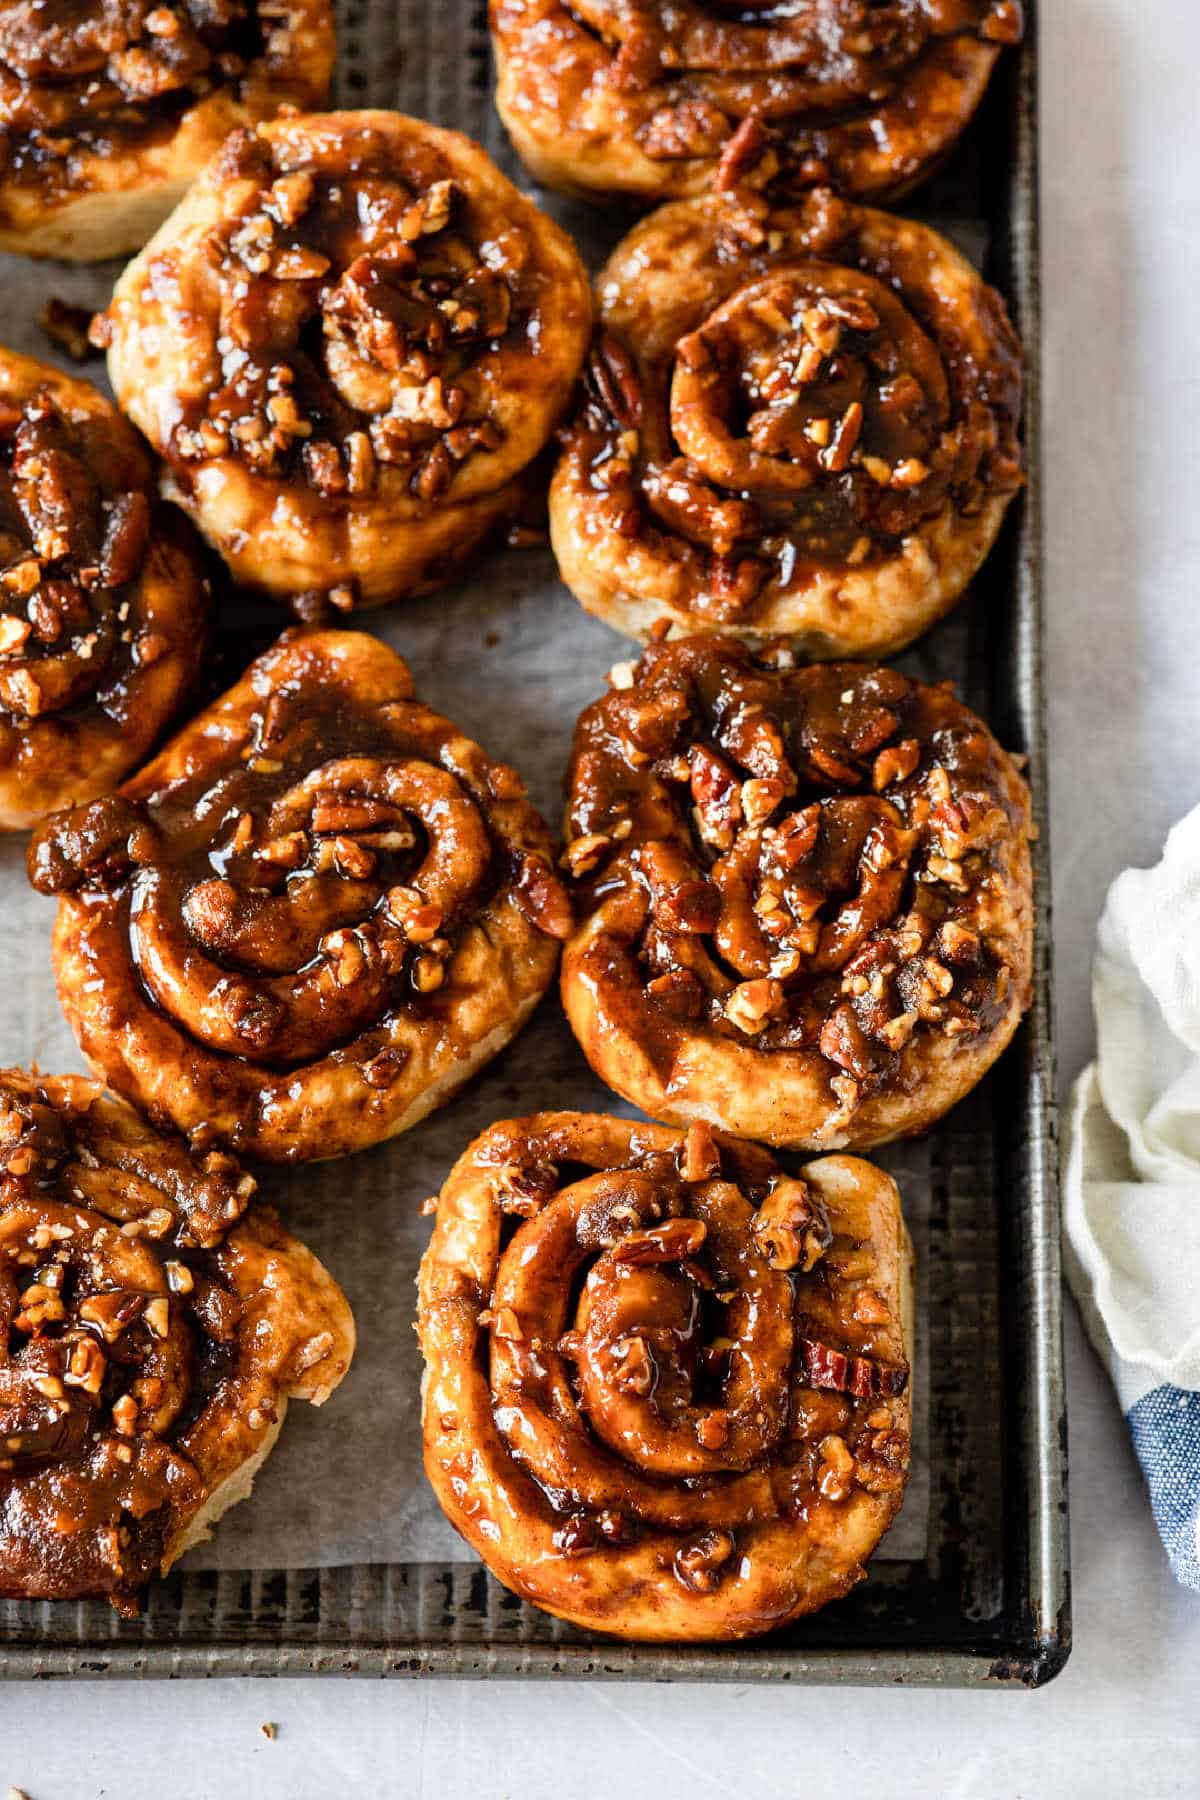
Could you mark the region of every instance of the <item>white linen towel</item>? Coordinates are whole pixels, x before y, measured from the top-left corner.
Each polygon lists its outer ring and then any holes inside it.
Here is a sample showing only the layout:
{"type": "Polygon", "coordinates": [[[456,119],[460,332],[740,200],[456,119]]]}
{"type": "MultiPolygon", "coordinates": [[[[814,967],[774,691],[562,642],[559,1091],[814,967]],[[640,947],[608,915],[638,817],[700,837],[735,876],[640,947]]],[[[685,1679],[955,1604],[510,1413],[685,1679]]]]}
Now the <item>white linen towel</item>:
{"type": "Polygon", "coordinates": [[[1151,870],[1127,870],[1112,884],[1101,919],[1093,978],[1098,1055],[1076,1084],[1070,1109],[1065,1187],[1066,1268],[1091,1339],[1111,1372],[1148,1485],[1158,1529],[1178,1579],[1200,1590],[1200,806],[1173,828],[1159,863],[1151,870]]]}

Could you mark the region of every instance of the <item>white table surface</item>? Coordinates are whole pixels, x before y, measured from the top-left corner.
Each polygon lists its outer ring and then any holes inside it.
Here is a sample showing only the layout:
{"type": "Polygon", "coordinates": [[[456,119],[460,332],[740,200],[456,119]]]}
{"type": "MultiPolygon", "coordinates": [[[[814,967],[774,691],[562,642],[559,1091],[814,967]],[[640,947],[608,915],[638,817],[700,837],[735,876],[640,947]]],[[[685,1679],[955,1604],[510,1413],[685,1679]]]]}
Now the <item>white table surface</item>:
{"type": "MultiPolygon", "coordinates": [[[[1200,1794],[1200,1600],[1170,1580],[1116,1406],[1072,1316],[1068,1331],[1076,1649],[1062,1677],[1039,1694],[890,1691],[872,1694],[653,1686],[331,1682],[124,1684],[0,1688],[0,1778],[39,1800],[199,1800],[249,1791],[264,1800],[351,1795],[596,1800],[602,1796],[819,1795],[847,1787],[897,1800],[1152,1799],[1200,1794]]],[[[1152,861],[1171,821],[1200,797],[1200,304],[1200,7],[1195,0],[1042,0],[1049,679],[1057,972],[1063,1076],[1074,1074],[1090,1050],[1087,968],[1093,927],[1107,881],[1125,863],[1152,861]]]]}

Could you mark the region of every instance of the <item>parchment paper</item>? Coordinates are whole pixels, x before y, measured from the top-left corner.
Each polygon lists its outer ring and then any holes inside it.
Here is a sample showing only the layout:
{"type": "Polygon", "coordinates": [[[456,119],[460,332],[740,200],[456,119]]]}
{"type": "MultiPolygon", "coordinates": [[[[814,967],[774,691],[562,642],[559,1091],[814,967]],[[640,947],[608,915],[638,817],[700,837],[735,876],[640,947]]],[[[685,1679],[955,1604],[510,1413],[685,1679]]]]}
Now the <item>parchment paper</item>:
{"type": "MultiPolygon", "coordinates": [[[[225,1516],[214,1539],[187,1558],[190,1567],[247,1569],[387,1562],[475,1560],[439,1511],[421,1470],[414,1279],[431,1224],[418,1211],[472,1137],[498,1118],[554,1107],[631,1112],[591,1075],[552,992],[522,1035],[457,1101],[397,1140],[350,1159],[263,1176],[262,1189],[344,1286],[358,1325],[358,1357],[340,1389],[321,1411],[297,1402],[251,1499],[225,1516]]],[[[575,718],[602,691],[607,668],[631,654],[628,642],[585,614],[559,582],[549,550],[487,553],[465,580],[429,598],[363,616],[362,622],[407,658],[420,696],[524,775],[534,801],[559,831],[564,774],[575,718]]],[[[529,189],[504,140],[480,81],[482,34],[471,0],[359,0],[341,7],[340,103],[392,105],[481,136],[513,178],[529,189]]],[[[0,840],[0,1058],[57,1073],[83,1069],[55,997],[48,953],[53,904],[34,894],[24,878],[24,837],[0,840]]],[[[914,1374],[914,1469],[903,1511],[878,1554],[907,1561],[925,1553],[929,1494],[924,1255],[928,1233],[928,1152],[918,1143],[880,1156],[899,1179],[917,1257],[918,1334],[914,1374]]],[[[107,302],[116,267],[79,268],[0,257],[5,339],[12,348],[66,365],[35,322],[49,295],[98,309],[107,302]]],[[[546,202],[575,235],[593,268],[620,232],[586,208],[546,202]]],[[[82,372],[104,385],[99,359],[82,372]]]]}

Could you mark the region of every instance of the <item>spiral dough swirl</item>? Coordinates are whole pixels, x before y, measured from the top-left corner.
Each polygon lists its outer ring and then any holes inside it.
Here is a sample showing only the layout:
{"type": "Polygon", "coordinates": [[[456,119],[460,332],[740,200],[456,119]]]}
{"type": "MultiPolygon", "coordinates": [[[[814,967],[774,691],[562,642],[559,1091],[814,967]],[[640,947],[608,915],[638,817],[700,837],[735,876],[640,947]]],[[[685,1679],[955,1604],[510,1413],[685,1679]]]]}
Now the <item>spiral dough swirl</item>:
{"type": "Polygon", "coordinates": [[[983,562],[1022,479],[1017,430],[1021,401],[1020,351],[999,297],[945,240],[927,228],[819,194],[749,224],[714,197],[664,207],[627,236],[598,278],[601,329],[551,492],[551,534],[563,577],[584,606],[624,632],[641,637],[663,616],[682,630],[727,629],[755,643],[786,632],[808,656],[887,654],[910,641],[950,608],[983,562]]]}
{"type": "Polygon", "coordinates": [[[502,177],[480,149],[462,135],[381,111],[292,118],[234,136],[118,286],[103,331],[118,400],[171,466],[173,491],[239,578],[297,606],[306,618],[319,606],[377,605],[438,584],[492,531],[511,521],[526,493],[526,469],[544,448],[567,401],[586,347],[591,307],[585,273],[569,238],[502,177]]]}
{"type": "Polygon", "coordinates": [[[787,1177],[767,1153],[694,1124],[686,1135],[605,1117],[562,1113],[496,1124],[457,1163],[437,1203],[437,1224],[420,1273],[419,1333],[428,1368],[424,1404],[426,1469],[447,1515],[503,1582],[550,1611],[585,1625],[635,1638],[713,1639],[757,1634],[821,1606],[855,1583],[901,1500],[909,1458],[906,1342],[909,1250],[893,1182],[866,1163],[831,1156],[787,1177]]]}
{"type": "Polygon", "coordinates": [[[654,1116],[679,1124],[701,1117],[757,1141],[811,1148],[865,1147],[926,1128],[974,1086],[1009,1041],[1031,996],[1032,927],[1029,795],[1009,756],[946,687],[928,688],[891,669],[859,664],[796,665],[783,646],[758,658],[729,638],[706,637],[653,646],[635,667],[618,664],[611,692],[580,716],[571,770],[567,852],[585,919],[564,955],[562,986],[567,1015],[593,1067],[610,1086],[654,1116]]]}
{"type": "Polygon", "coordinates": [[[361,634],[297,631],[286,634],[210,712],[196,720],[122,795],[52,820],[30,848],[34,884],[63,894],[55,939],[60,996],[86,1054],[116,1089],[187,1131],[204,1131],[271,1161],[334,1155],[403,1130],[443,1100],[516,1031],[553,976],[559,939],[570,933],[570,908],[549,863],[549,838],[516,776],[414,699],[406,665],[382,644],[361,634]]]}
{"type": "Polygon", "coordinates": [[[341,1380],[354,1349],[353,1324],[343,1296],[318,1262],[262,1207],[246,1213],[255,1184],[226,1153],[191,1157],[181,1140],[164,1137],[94,1083],[77,1077],[42,1079],[0,1070],[0,1563],[0,1595],[27,1598],[109,1598],[121,1612],[136,1612],[138,1591],[155,1571],[164,1570],[244,1492],[278,1433],[290,1396],[321,1402],[341,1380]]]}

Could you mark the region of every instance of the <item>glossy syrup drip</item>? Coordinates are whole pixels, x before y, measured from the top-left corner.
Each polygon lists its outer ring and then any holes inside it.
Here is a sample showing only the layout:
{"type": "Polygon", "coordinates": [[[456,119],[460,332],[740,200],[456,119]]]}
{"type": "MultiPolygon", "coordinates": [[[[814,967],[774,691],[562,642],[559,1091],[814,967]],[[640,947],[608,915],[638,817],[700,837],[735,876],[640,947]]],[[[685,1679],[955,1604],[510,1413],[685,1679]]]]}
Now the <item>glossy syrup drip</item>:
{"type": "Polygon", "coordinates": [[[790,194],[827,184],[856,197],[901,192],[933,167],[965,126],[980,99],[1001,46],[1019,43],[1024,30],[1021,0],[497,0],[490,13],[500,64],[500,109],[524,154],[557,185],[603,190],[605,178],[642,196],[697,195],[715,183],[754,209],[763,189],[790,194]]]}
{"type": "Polygon", "coordinates": [[[536,350],[540,333],[539,278],[525,230],[488,214],[444,168],[436,152],[413,141],[400,165],[385,145],[355,145],[335,168],[327,146],[312,160],[246,131],[225,146],[223,174],[250,191],[238,215],[211,232],[210,253],[219,274],[222,383],[182,418],[167,449],[186,484],[193,466],[213,457],[233,455],[257,473],[296,478],[327,498],[368,499],[385,471],[403,478],[417,500],[436,501],[473,457],[500,449],[506,437],[489,404],[499,359],[515,349],[536,350]]]}
{"type": "Polygon", "coordinates": [[[4,156],[12,173],[30,175],[60,159],[63,136],[99,148],[128,147],[169,127],[184,109],[219,87],[237,86],[265,51],[272,24],[251,0],[25,0],[0,8],[0,123],[4,128],[4,156]]]}
{"type": "MultiPolygon", "coordinates": [[[[566,900],[543,858],[515,855],[493,837],[486,804],[491,793],[521,794],[518,778],[468,746],[471,767],[463,767],[452,727],[410,699],[355,710],[343,695],[300,680],[275,687],[249,719],[242,753],[136,802],[112,796],[55,820],[31,845],[31,878],[45,891],[111,893],[126,912],[132,954],[145,991],[191,1040],[206,1049],[279,1067],[310,1063],[369,1031],[383,1033],[395,1009],[433,1004],[462,931],[504,883],[513,882],[529,917],[560,936],[570,927],[566,900]]],[[[382,1049],[373,1078],[386,1086],[395,1061],[382,1049]]]]}
{"type": "MultiPolygon", "coordinates": [[[[635,92],[692,75],[714,99],[737,102],[736,77],[772,76],[760,113],[767,118],[811,113],[839,116],[887,98],[930,45],[940,38],[973,35],[1014,42],[1021,32],[1020,9],[991,0],[949,0],[931,7],[926,0],[828,0],[785,3],[770,0],[571,0],[569,12],[606,42],[619,47],[615,80],[635,92]]],[[[703,154],[702,146],[689,138],[704,120],[695,107],[670,119],[661,115],[642,138],[648,155],[703,154]]]]}
{"type": "Polygon", "coordinates": [[[178,1444],[231,1365],[241,1305],[223,1277],[219,1241],[244,1210],[255,1186],[231,1158],[215,1152],[193,1162],[179,1140],[156,1139],[97,1089],[79,1102],[10,1070],[0,1085],[0,1593],[58,1597],[106,1593],[121,1610],[134,1609],[134,1597],[161,1557],[171,1509],[195,1508],[203,1498],[202,1478],[178,1444]]]}
{"type": "MultiPolygon", "coordinates": [[[[984,289],[969,299],[928,269],[928,292],[912,285],[911,254],[898,278],[881,243],[862,250],[856,236],[863,214],[819,194],[801,212],[772,215],[716,236],[726,255],[703,275],[706,292],[681,299],[668,318],[643,315],[635,288],[613,283],[611,310],[622,313],[622,331],[604,331],[593,350],[582,405],[567,437],[568,458],[616,536],[681,571],[673,603],[713,625],[752,626],[764,607],[821,579],[883,572],[940,520],[971,521],[994,497],[1013,494],[1022,482],[1016,428],[1020,407],[1020,372],[1010,331],[984,289]],[[964,331],[951,329],[951,313],[964,306],[964,331]]],[[[669,231],[688,229],[683,218],[663,221],[657,254],[669,263],[669,231]]]]}
{"type": "MultiPolygon", "coordinates": [[[[705,1125],[693,1126],[674,1152],[611,1120],[496,1127],[480,1150],[504,1224],[488,1268],[478,1326],[485,1334],[490,1416],[512,1466],[534,1483],[567,1591],[570,1566],[586,1557],[616,1558],[612,1579],[618,1595],[627,1556],[644,1556],[684,1593],[715,1594],[729,1578],[751,1579],[759,1531],[784,1523],[798,1533],[822,1503],[836,1508],[856,1491],[882,1496],[901,1491],[907,1466],[907,1430],[889,1405],[907,1386],[907,1365],[896,1357],[895,1321],[875,1291],[862,1284],[865,1304],[846,1302],[847,1244],[834,1235],[820,1200],[803,1180],[785,1175],[765,1152],[717,1139],[705,1125]]],[[[476,1466],[497,1471],[495,1490],[469,1482],[470,1504],[501,1519],[531,1503],[490,1449],[476,1466]]],[[[450,1456],[449,1474],[484,1441],[480,1420],[440,1420],[459,1452],[450,1456]]],[[[558,1590],[559,1578],[538,1559],[534,1595],[558,1590]]],[[[422,1331],[438,1330],[427,1311],[422,1331]]]]}
{"type": "Polygon", "coordinates": [[[1002,752],[946,689],[928,689],[891,670],[847,663],[796,668],[784,649],[757,658],[728,639],[698,638],[648,649],[628,687],[615,689],[580,719],[572,767],[567,858],[581,884],[585,913],[621,893],[644,896],[632,945],[637,988],[611,983],[614,1007],[625,991],[630,1030],[639,1032],[656,1067],[669,1068],[683,1038],[698,1029],[768,1050],[812,1049],[825,1061],[834,1094],[855,1100],[895,1079],[905,1047],[919,1035],[969,1036],[995,1025],[1007,1001],[1012,974],[1003,944],[989,942],[987,919],[993,870],[1014,827],[1002,752]]]}
{"type": "Polygon", "coordinates": [[[150,667],[169,647],[162,635],[141,629],[130,596],[146,559],[152,515],[150,466],[126,427],[102,409],[69,411],[46,385],[21,405],[0,402],[0,703],[15,718],[34,719],[79,706],[100,687],[119,689],[122,666],[131,677],[139,668],[150,667]]]}

